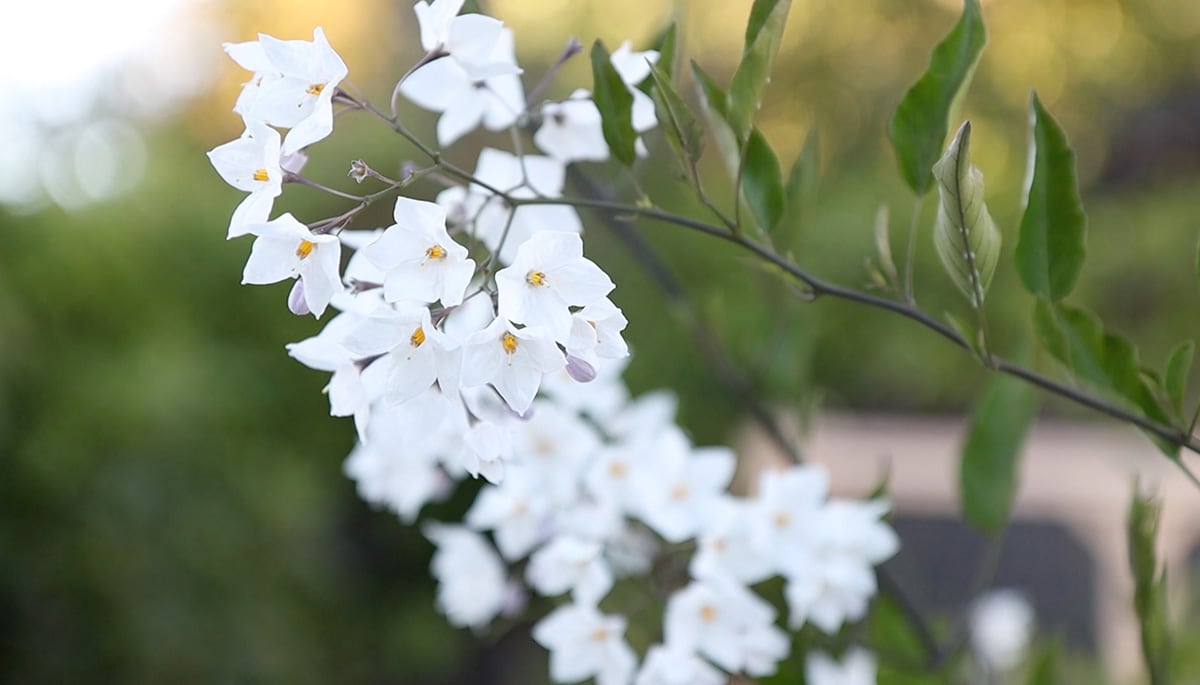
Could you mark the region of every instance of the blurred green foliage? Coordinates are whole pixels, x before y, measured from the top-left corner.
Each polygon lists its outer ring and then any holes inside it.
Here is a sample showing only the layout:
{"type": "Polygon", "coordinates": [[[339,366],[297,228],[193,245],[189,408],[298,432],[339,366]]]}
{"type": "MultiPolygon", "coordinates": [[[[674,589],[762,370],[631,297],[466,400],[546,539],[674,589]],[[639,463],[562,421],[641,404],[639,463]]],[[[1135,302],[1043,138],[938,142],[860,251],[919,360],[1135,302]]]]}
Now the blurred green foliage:
{"type": "MultiPolygon", "coordinates": [[[[481,683],[543,664],[540,650],[530,666],[495,661],[477,637],[448,627],[434,609],[428,545],[416,529],[361,504],[339,466],[353,439],[350,422],[329,418],[321,389],[327,378],[288,359],[282,345],[317,332],[319,324],[286,313],[286,285],[247,289],[237,285],[250,242],[222,240],[237,195],[209,169],[202,153],[223,139],[196,140],[182,125],[154,135],[148,179],[134,195],[72,215],[52,210],[27,217],[0,212],[0,506],[0,682],[243,683],[481,683]]],[[[1120,33],[1102,59],[1071,54],[1078,42],[1048,43],[1033,21],[1029,52],[1054,54],[1060,95],[1052,109],[1080,151],[1089,221],[1088,258],[1072,301],[1100,312],[1107,326],[1140,342],[1144,358],[1161,367],[1174,343],[1194,335],[1200,292],[1195,280],[1196,176],[1181,170],[1163,176],[1152,162],[1138,177],[1157,181],[1119,187],[1097,181],[1120,117],[1184,89],[1198,90],[1193,65],[1200,43],[1151,2],[1045,2],[1033,15],[1044,23],[1067,12],[1106,27],[1116,6],[1120,33]]],[[[874,254],[873,219],[881,203],[891,208],[893,253],[901,256],[913,200],[898,178],[885,139],[886,120],[953,16],[938,4],[883,0],[865,5],[854,33],[835,12],[823,26],[808,9],[782,51],[759,121],[787,167],[814,122],[820,127],[824,158],[816,201],[807,209],[793,249],[798,263],[822,276],[857,287],[869,282],[863,261],[874,254]]],[[[800,303],[776,280],[718,242],[668,226],[646,224],[641,233],[685,288],[734,362],[770,402],[819,397],[832,407],[964,413],[986,378],[978,363],[907,320],[842,302],[800,303]]],[[[1015,30],[1010,6],[985,4],[997,52],[986,52],[968,100],[993,214],[1006,239],[988,301],[993,345],[1007,354],[1029,339],[1032,304],[1009,265],[1016,241],[1027,91],[1028,55],[1013,51],[1004,33],[1015,30]]],[[[718,382],[688,324],[617,239],[587,212],[589,255],[613,275],[634,355],[627,375],[635,390],[668,386],[680,392],[682,419],[700,442],[725,441],[743,416],[737,400],[718,382]]],[[[337,185],[353,157],[394,174],[413,151],[363,117],[347,116],[331,141],[316,147],[308,175],[337,185]]],[[[928,312],[962,311],[962,298],[938,266],[930,238],[935,201],[918,207],[917,299],[928,312]]],[[[667,166],[643,168],[648,194],[666,207],[703,217],[667,166]]],[[[310,221],[345,208],[309,189],[289,187],[278,206],[310,221]]],[[[711,157],[702,172],[719,203],[731,202],[722,171],[711,157]]],[[[507,144],[502,134],[458,146],[450,157],[470,170],[478,144],[507,144]]],[[[618,190],[633,190],[612,166],[589,166],[588,174],[618,190]]],[[[704,66],[726,83],[733,66],[704,53],[704,66]]],[[[432,140],[433,117],[409,111],[416,129],[432,140]]],[[[663,139],[650,139],[653,160],[670,160],[663,139]]],[[[360,227],[387,224],[389,208],[380,207],[360,227]]],[[[461,497],[440,509],[448,518],[465,505],[461,497]]],[[[415,194],[428,198],[439,188],[423,184],[415,194]]]]}

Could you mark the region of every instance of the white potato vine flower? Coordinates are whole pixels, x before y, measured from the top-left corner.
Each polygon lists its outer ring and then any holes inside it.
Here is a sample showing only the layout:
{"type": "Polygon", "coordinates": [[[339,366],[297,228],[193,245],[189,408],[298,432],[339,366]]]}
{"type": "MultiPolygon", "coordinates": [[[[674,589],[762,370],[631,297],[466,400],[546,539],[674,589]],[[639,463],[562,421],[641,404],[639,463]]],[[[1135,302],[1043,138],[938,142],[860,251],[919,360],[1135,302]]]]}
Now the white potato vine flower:
{"type": "Polygon", "coordinates": [[[363,249],[366,258],[385,273],[384,296],[389,302],[414,301],[429,303],[439,300],[447,307],[461,305],[465,290],[474,273],[476,263],[467,257],[469,251],[449,237],[445,224],[445,210],[437,204],[399,197],[394,208],[395,224],[387,228],[379,239],[363,249]]]}
{"type": "Polygon", "coordinates": [[[210,161],[220,176],[232,186],[249,194],[234,211],[228,229],[227,238],[246,235],[246,225],[265,222],[269,220],[274,201],[282,192],[283,172],[281,165],[281,143],[279,133],[261,121],[247,120],[245,133],[239,139],[220,145],[207,153],[210,161]]]}
{"type": "Polygon", "coordinates": [[[337,237],[326,234],[315,234],[288,212],[272,221],[248,226],[247,232],[257,236],[243,272],[243,284],[268,284],[291,278],[299,278],[302,285],[302,297],[307,308],[318,318],[323,314],[334,294],[342,289],[339,271],[340,266],[341,244],[337,237]]]}

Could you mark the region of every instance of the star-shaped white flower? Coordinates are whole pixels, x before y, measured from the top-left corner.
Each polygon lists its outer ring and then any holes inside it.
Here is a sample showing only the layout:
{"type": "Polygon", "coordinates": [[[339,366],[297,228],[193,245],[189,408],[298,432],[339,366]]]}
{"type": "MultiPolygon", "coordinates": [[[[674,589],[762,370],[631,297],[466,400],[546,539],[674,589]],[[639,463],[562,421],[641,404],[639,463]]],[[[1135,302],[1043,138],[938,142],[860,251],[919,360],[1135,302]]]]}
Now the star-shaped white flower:
{"type": "Polygon", "coordinates": [[[474,273],[475,262],[468,258],[468,250],[453,240],[446,231],[444,209],[433,203],[399,197],[394,208],[395,224],[387,228],[379,239],[366,247],[364,253],[368,260],[385,272],[384,295],[389,302],[410,301],[429,303],[439,300],[447,307],[458,306],[474,273]]]}
{"type": "Polygon", "coordinates": [[[627,685],[632,680],[636,666],[636,655],[623,638],[627,621],[622,617],[602,615],[596,608],[583,604],[574,604],[560,607],[538,622],[533,629],[533,637],[540,644],[550,650],[550,676],[556,683],[576,683],[593,676],[597,685],[627,685]]]}
{"type": "Polygon", "coordinates": [[[235,209],[228,228],[228,239],[247,234],[246,225],[262,223],[269,221],[274,199],[282,193],[283,172],[280,159],[281,142],[279,133],[261,121],[247,120],[245,133],[239,139],[220,145],[209,152],[208,157],[219,175],[232,186],[249,194],[235,209]]]}
{"type": "MultiPolygon", "coordinates": [[[[399,86],[400,92],[422,108],[441,113],[437,127],[437,139],[442,147],[448,146],[481,124],[489,130],[502,130],[513,125],[525,109],[524,90],[517,72],[512,30],[500,28],[493,43],[490,65],[508,65],[511,69],[495,68],[487,70],[496,72],[485,77],[474,74],[459,60],[448,58],[437,59],[423,66],[407,77],[399,86]]],[[[482,15],[467,15],[456,19],[461,20],[482,15]]]]}
{"type": "MultiPolygon", "coordinates": [[[[457,360],[443,334],[432,324],[429,310],[425,307],[407,307],[396,309],[384,307],[359,323],[349,334],[343,344],[352,353],[361,358],[367,358],[385,354],[391,354],[391,369],[387,381],[386,399],[395,404],[404,403],[428,390],[436,381],[453,376],[457,370],[451,367],[457,360]]],[[[449,387],[457,389],[456,384],[449,387]]]]}
{"type": "Polygon", "coordinates": [[[464,386],[491,384],[515,413],[522,414],[528,410],[540,385],[543,375],[563,367],[565,363],[562,353],[543,329],[532,327],[518,329],[502,317],[498,317],[485,329],[469,337],[465,345],[461,381],[464,386]]]}
{"type": "Polygon", "coordinates": [[[420,28],[422,47],[429,53],[440,52],[460,66],[475,81],[502,74],[517,74],[521,72],[514,59],[497,58],[495,47],[505,29],[502,21],[480,14],[458,15],[465,0],[434,0],[431,4],[422,0],[413,6],[420,28]]]}
{"type": "Polygon", "coordinates": [[[534,143],[548,155],[565,163],[577,161],[602,161],[608,159],[610,152],[603,135],[601,116],[589,92],[579,88],[569,98],[560,102],[546,102],[541,107],[542,122],[534,136],[534,143]]]}
{"type": "Polygon", "coordinates": [[[259,40],[264,55],[278,77],[259,81],[248,116],[265,120],[268,124],[291,129],[282,143],[282,153],[287,156],[329,135],[333,127],[332,99],[337,87],[348,72],[346,65],[330,45],[322,29],[318,27],[314,31],[314,41],[282,40],[260,33],[259,40]]]}
{"type": "Polygon", "coordinates": [[[599,303],[615,287],[610,278],[594,263],[583,257],[582,239],[576,233],[545,231],[533,235],[518,248],[516,258],[510,266],[499,271],[495,276],[498,292],[498,313],[511,321],[532,326],[545,326],[558,342],[566,342],[570,335],[572,323],[570,306],[585,306],[599,303]]]}
{"type": "Polygon", "coordinates": [[[318,318],[322,315],[334,294],[342,289],[339,272],[340,264],[340,242],[337,237],[326,234],[315,234],[288,213],[270,222],[249,225],[246,232],[257,236],[243,273],[242,284],[268,284],[291,278],[299,278],[303,284],[303,298],[308,309],[318,318]]]}
{"type": "Polygon", "coordinates": [[[855,646],[845,653],[840,663],[821,652],[811,652],[806,656],[805,671],[805,680],[808,685],[876,685],[876,658],[869,652],[855,646]]]}
{"type": "Polygon", "coordinates": [[[450,623],[457,626],[479,627],[485,625],[503,609],[507,591],[504,566],[491,546],[483,536],[464,527],[444,524],[431,524],[424,527],[424,534],[439,547],[431,562],[432,575],[438,580],[437,601],[439,609],[445,613],[450,623]]]}
{"type": "Polygon", "coordinates": [[[673,595],[668,601],[664,622],[664,631],[667,643],[682,649],[702,654],[727,671],[734,673],[743,672],[752,676],[769,675],[775,671],[777,663],[788,655],[790,645],[786,634],[773,624],[775,613],[770,604],[737,583],[694,582],[673,595]]]}

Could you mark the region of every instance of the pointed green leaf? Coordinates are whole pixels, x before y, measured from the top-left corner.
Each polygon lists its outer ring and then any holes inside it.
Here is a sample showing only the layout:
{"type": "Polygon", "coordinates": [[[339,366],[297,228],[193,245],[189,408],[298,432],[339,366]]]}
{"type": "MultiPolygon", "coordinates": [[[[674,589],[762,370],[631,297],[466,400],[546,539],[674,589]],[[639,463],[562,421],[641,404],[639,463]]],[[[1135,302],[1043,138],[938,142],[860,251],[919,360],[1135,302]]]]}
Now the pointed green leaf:
{"type": "Polygon", "coordinates": [[[799,155],[794,161],[789,173],[786,189],[786,201],[787,211],[799,214],[807,210],[815,196],[820,174],[820,144],[818,131],[814,128],[806,137],[805,142],[799,155]]]}
{"type": "Polygon", "coordinates": [[[741,161],[741,148],[727,120],[727,99],[723,90],[693,61],[691,65],[695,84],[702,106],[702,112],[715,141],[723,163],[731,178],[736,178],[741,161]]]}
{"type": "MultiPolygon", "coordinates": [[[[1165,425],[1171,425],[1171,421],[1158,399],[1155,388],[1158,384],[1148,378],[1141,366],[1136,348],[1120,336],[1105,331],[1099,320],[1089,311],[1039,298],[1035,312],[1035,328],[1045,349],[1068,369],[1097,388],[1121,399],[1140,410],[1146,417],[1165,425]]],[[[1154,436],[1150,436],[1161,451],[1173,460],[1178,460],[1178,447],[1154,436]]]]}
{"type": "Polygon", "coordinates": [[[970,122],[964,122],[944,155],[934,166],[934,174],[938,182],[940,202],[934,229],[934,242],[940,260],[952,279],[976,309],[981,306],[999,257],[1001,237],[985,205],[982,173],[969,162],[970,122]]]}
{"type": "Polygon", "coordinates": [[[1182,414],[1187,382],[1195,351],[1195,342],[1188,341],[1177,346],[1171,353],[1168,360],[1163,383],[1163,388],[1171,402],[1176,414],[1182,414]]]}
{"type": "Polygon", "coordinates": [[[765,231],[770,231],[778,224],[784,209],[784,195],[782,174],[778,158],[768,142],[757,128],[752,128],[745,149],[745,157],[741,173],[742,192],[759,226],[765,231]]]}
{"type": "Polygon", "coordinates": [[[594,81],[593,95],[594,101],[601,115],[603,136],[615,159],[628,166],[632,165],[635,158],[635,146],[637,135],[632,126],[632,109],[633,97],[611,62],[609,53],[602,42],[598,40],[594,44],[590,54],[594,81]]]}
{"type": "Polygon", "coordinates": [[[1025,287],[1029,292],[1056,300],[1062,299],[1072,290],[1083,264],[1085,253],[1086,220],[1079,194],[1075,168],[1075,155],[1059,125],[1045,109],[1035,93],[1031,102],[1031,131],[1030,158],[1025,186],[1026,203],[1015,253],[1017,270],[1025,287]]]}
{"type": "Polygon", "coordinates": [[[1031,386],[1012,377],[998,376],[992,380],[976,408],[961,456],[960,471],[960,500],[965,520],[985,534],[994,536],[1002,532],[1007,524],[1017,486],[1018,464],[1024,438],[1037,406],[1037,396],[1031,386]]]}
{"type": "Polygon", "coordinates": [[[814,206],[820,174],[819,137],[817,132],[814,128],[808,135],[799,156],[793,161],[784,190],[784,214],[773,236],[773,241],[778,249],[783,252],[796,248],[810,212],[814,206]]]}
{"type": "Polygon", "coordinates": [[[762,90],[769,79],[771,67],[778,52],[791,0],[755,0],[747,27],[742,58],[731,81],[729,92],[729,122],[738,140],[744,141],[749,133],[759,106],[762,90]]]}
{"type": "Polygon", "coordinates": [[[667,139],[680,162],[690,173],[702,155],[702,129],[665,72],[657,65],[651,65],[651,76],[654,86],[654,95],[659,122],[667,131],[667,139]]]}
{"type": "Polygon", "coordinates": [[[969,80],[986,42],[986,30],[978,0],[965,0],[963,14],[954,28],[933,51],[927,70],[905,95],[891,121],[889,132],[902,176],[911,189],[919,196],[929,191],[934,180],[930,170],[939,155],[948,131],[948,124],[955,102],[969,80]]]}

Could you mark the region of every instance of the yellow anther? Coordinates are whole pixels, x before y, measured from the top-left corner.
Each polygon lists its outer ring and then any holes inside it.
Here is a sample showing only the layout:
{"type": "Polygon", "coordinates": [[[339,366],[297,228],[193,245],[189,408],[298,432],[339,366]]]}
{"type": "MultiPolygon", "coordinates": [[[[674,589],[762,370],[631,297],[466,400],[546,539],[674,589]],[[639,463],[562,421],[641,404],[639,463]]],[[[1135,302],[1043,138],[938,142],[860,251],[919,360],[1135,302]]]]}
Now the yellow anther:
{"type": "Polygon", "coordinates": [[[671,497],[676,500],[685,500],[689,495],[689,489],[686,484],[680,484],[676,485],[671,491],[671,497]]]}
{"type": "Polygon", "coordinates": [[[591,635],[592,640],[596,642],[603,642],[607,640],[610,634],[608,630],[602,627],[601,627],[594,630],[591,635]]]}
{"type": "Polygon", "coordinates": [[[326,86],[327,84],[319,83],[310,85],[306,90],[307,93],[315,96],[320,95],[326,86]]]}
{"type": "Polygon", "coordinates": [[[255,171],[253,175],[253,180],[261,182],[265,182],[269,180],[268,170],[264,168],[260,168],[255,171]]]}
{"type": "Polygon", "coordinates": [[[779,512],[772,518],[774,525],[778,528],[788,528],[791,524],[791,518],[787,513],[779,512]]]}
{"type": "Polygon", "coordinates": [[[526,279],[529,284],[535,286],[542,286],[546,285],[546,276],[544,272],[538,271],[530,271],[527,275],[526,279]]]}
{"type": "Polygon", "coordinates": [[[716,608],[708,604],[706,604],[700,608],[700,616],[703,621],[710,624],[716,620],[718,613],[716,608]]]}
{"type": "Polygon", "coordinates": [[[628,467],[624,462],[615,461],[610,464],[608,471],[613,478],[624,478],[628,472],[628,467]]]}
{"type": "Polygon", "coordinates": [[[426,335],[422,327],[418,326],[413,332],[410,337],[410,343],[412,347],[416,348],[421,346],[426,341],[426,335]]]}
{"type": "Polygon", "coordinates": [[[440,245],[435,244],[427,249],[425,253],[426,257],[430,259],[439,260],[444,259],[447,255],[447,251],[440,245]]]}
{"type": "Polygon", "coordinates": [[[505,332],[502,337],[501,340],[504,351],[508,354],[514,354],[518,346],[518,341],[515,335],[509,332],[505,332]]]}
{"type": "Polygon", "coordinates": [[[306,259],[312,253],[316,246],[313,242],[306,240],[302,240],[295,252],[296,256],[302,259],[306,259]]]}

